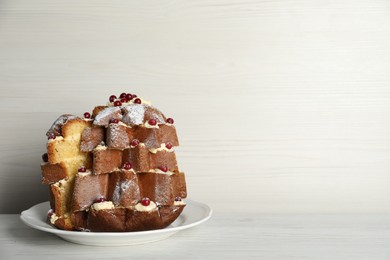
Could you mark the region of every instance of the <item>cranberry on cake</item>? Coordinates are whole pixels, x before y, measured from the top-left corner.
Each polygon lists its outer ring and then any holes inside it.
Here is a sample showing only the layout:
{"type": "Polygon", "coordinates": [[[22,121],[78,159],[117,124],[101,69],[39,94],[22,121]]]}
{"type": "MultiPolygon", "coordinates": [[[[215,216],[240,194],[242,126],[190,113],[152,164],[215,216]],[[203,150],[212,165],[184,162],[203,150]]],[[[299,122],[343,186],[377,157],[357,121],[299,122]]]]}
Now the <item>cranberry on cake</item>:
{"type": "Polygon", "coordinates": [[[104,106],[96,106],[91,113],[85,111],[83,118],[67,114],[60,116],[53,124],[46,134],[48,138],[47,152],[42,155],[42,183],[49,186],[51,208],[48,214],[48,221],[58,229],[103,232],[123,232],[148,230],[164,228],[176,220],[186,205],[183,199],[187,197],[185,174],[179,170],[174,149],[179,144],[173,119],[165,117],[163,113],[135,94],[121,93],[118,98],[114,95],[110,95],[108,104],[104,106]]]}

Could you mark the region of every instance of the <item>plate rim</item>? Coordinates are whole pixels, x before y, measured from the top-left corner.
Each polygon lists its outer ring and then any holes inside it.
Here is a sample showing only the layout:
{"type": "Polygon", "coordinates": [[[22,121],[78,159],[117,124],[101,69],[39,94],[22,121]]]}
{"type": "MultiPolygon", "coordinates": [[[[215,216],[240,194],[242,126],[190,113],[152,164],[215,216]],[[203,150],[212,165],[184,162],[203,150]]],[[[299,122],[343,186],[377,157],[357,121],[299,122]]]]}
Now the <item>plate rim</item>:
{"type": "Polygon", "coordinates": [[[82,237],[82,236],[93,237],[99,236],[100,237],[120,237],[124,236],[128,237],[133,236],[143,236],[157,234],[169,233],[173,233],[196,226],[210,219],[213,213],[213,209],[206,204],[189,199],[186,199],[186,204],[204,209],[205,213],[203,217],[196,221],[186,224],[173,227],[168,226],[168,227],[161,229],[143,231],[121,232],[89,232],[71,231],[58,229],[54,227],[46,227],[35,225],[30,222],[26,216],[32,209],[41,205],[42,204],[48,204],[49,201],[38,203],[25,210],[21,212],[19,216],[23,223],[32,228],[42,231],[54,234],[61,236],[72,236],[74,235],[82,237]]]}

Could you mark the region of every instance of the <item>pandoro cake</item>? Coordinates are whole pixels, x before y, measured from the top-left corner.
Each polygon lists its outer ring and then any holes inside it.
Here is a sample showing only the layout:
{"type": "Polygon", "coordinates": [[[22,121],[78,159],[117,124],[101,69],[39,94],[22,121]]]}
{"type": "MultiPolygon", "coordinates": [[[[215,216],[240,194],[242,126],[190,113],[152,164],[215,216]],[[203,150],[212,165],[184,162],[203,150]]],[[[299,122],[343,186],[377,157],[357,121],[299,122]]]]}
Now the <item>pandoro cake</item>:
{"type": "Polygon", "coordinates": [[[73,115],[65,114],[56,119],[46,134],[48,138],[47,153],[42,155],[42,183],[49,187],[51,209],[48,213],[48,221],[57,228],[67,230],[106,232],[123,232],[161,229],[171,224],[182,212],[186,204],[183,199],[187,197],[185,174],[179,170],[174,149],[179,143],[173,119],[167,117],[149,103],[133,94],[123,93],[118,97],[111,95],[106,106],[96,106],[91,113],[85,112],[83,118],[73,115]]]}

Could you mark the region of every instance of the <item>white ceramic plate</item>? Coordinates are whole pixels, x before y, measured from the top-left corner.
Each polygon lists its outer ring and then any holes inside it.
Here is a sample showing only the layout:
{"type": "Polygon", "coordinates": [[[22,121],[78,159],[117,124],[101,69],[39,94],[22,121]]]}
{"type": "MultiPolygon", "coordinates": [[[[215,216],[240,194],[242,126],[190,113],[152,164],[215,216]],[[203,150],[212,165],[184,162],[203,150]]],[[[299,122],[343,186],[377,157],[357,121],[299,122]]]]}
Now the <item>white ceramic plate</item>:
{"type": "Polygon", "coordinates": [[[45,232],[52,233],[70,242],[87,245],[106,246],[119,246],[140,244],[158,241],[167,238],[179,231],[193,227],[202,223],[209,219],[212,213],[212,209],[205,204],[189,200],[186,200],[186,206],[181,214],[176,221],[164,229],[147,231],[133,232],[88,232],[66,231],[55,228],[46,222],[47,214],[48,210],[50,209],[49,202],[44,202],[36,205],[22,212],[20,218],[25,224],[31,227],[45,232]]]}

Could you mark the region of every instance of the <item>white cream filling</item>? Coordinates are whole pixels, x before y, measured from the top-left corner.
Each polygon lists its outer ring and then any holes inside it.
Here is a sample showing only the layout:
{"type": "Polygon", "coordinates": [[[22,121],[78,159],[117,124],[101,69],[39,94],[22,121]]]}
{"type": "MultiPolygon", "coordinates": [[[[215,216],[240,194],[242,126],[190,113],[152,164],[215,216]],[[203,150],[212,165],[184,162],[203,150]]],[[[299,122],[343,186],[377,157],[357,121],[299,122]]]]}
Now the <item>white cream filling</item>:
{"type": "Polygon", "coordinates": [[[82,177],[84,177],[88,175],[92,174],[91,170],[86,170],[86,172],[79,172],[78,171],[77,176],[82,177]]]}
{"type": "Polygon", "coordinates": [[[118,124],[123,126],[131,128],[132,127],[126,124],[121,121],[119,121],[118,124]]]}
{"type": "Polygon", "coordinates": [[[155,154],[156,153],[159,151],[162,151],[173,152],[173,147],[170,149],[166,148],[166,143],[162,143],[159,148],[153,148],[149,149],[149,151],[155,154]]]}
{"type": "Polygon", "coordinates": [[[187,204],[183,201],[185,200],[176,201],[175,199],[174,204],[176,206],[185,205],[187,204]]]}
{"type": "Polygon", "coordinates": [[[173,175],[174,173],[174,172],[167,170],[169,171],[165,172],[157,168],[156,169],[152,169],[148,172],[158,173],[156,174],[162,174],[173,175]]]}
{"type": "Polygon", "coordinates": [[[101,202],[95,203],[91,206],[93,210],[99,211],[100,210],[113,209],[115,207],[112,201],[103,201],[105,202],[101,202]]]}
{"type": "Polygon", "coordinates": [[[93,149],[98,151],[102,150],[106,150],[107,148],[107,146],[99,144],[98,146],[93,149]]]}
{"type": "Polygon", "coordinates": [[[157,125],[150,125],[148,121],[146,121],[143,125],[144,127],[149,128],[159,128],[158,123],[155,124],[157,125]]]}
{"type": "Polygon", "coordinates": [[[53,213],[50,218],[51,225],[52,223],[54,225],[57,220],[58,220],[58,216],[54,213],[53,213]]]}
{"type": "Polygon", "coordinates": [[[54,184],[53,185],[62,189],[64,188],[64,186],[67,182],[67,180],[65,179],[63,179],[59,181],[54,184]]]}
{"type": "Polygon", "coordinates": [[[145,144],[141,142],[136,146],[130,145],[132,146],[129,147],[134,148],[138,146],[143,147],[145,147],[145,144]]]}
{"type": "Polygon", "coordinates": [[[157,205],[152,201],[149,202],[151,203],[147,206],[144,206],[140,203],[136,204],[135,206],[135,210],[139,211],[143,211],[143,212],[147,211],[151,211],[156,209],[157,207],[157,205]]]}
{"type": "Polygon", "coordinates": [[[122,169],[124,171],[128,172],[132,172],[132,173],[136,174],[136,173],[132,167],[130,170],[122,169]]]}
{"type": "MultiPolygon", "coordinates": [[[[132,127],[124,123],[118,119],[119,120],[118,123],[114,123],[110,122],[109,125],[119,125],[131,128],[132,127]]],[[[106,128],[108,127],[107,125],[106,128]]]]}
{"type": "MultiPolygon", "coordinates": [[[[151,105],[151,101],[143,100],[145,99],[140,98],[143,104],[151,105]]],[[[134,99],[133,98],[133,100],[134,100],[134,99]]]]}
{"type": "Polygon", "coordinates": [[[56,136],[56,138],[54,139],[48,139],[48,143],[55,142],[56,141],[60,141],[64,139],[64,137],[62,136],[56,136]]]}

